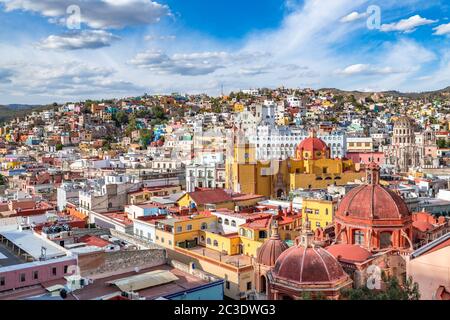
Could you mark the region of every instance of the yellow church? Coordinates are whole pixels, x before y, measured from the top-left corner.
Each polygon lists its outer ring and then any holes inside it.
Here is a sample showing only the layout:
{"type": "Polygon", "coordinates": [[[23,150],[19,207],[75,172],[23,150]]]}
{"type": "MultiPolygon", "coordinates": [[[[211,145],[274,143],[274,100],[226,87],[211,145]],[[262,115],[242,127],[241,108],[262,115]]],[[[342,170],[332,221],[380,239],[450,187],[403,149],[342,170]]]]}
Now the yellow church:
{"type": "Polygon", "coordinates": [[[356,170],[354,163],[350,160],[330,159],[330,150],[324,141],[316,137],[313,130],[309,137],[301,142],[296,148],[295,159],[277,160],[263,162],[255,160],[255,148],[247,144],[240,146],[235,145],[233,158],[226,162],[226,188],[238,192],[263,195],[267,197],[276,198],[288,195],[290,191],[298,189],[321,189],[331,185],[343,185],[360,179],[364,176],[364,172],[356,170]]]}

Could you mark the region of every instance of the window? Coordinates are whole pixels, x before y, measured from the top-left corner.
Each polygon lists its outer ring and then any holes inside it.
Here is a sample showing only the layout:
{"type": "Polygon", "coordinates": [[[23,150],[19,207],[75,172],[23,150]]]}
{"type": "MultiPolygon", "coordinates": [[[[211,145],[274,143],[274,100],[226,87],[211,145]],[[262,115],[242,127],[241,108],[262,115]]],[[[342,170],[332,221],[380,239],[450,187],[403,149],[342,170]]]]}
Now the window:
{"type": "Polygon", "coordinates": [[[201,230],[206,230],[207,228],[207,223],[202,223],[201,226],[201,230]]]}
{"type": "Polygon", "coordinates": [[[219,217],[218,219],[218,223],[220,223],[221,225],[222,221],[222,218],[219,217]]]}
{"type": "Polygon", "coordinates": [[[168,242],[169,245],[172,245],[172,241],[170,239],[168,242]]]}
{"type": "Polygon", "coordinates": [[[231,282],[227,281],[225,283],[226,290],[227,288],[229,291],[230,287],[230,283],[231,282]]]}
{"type": "Polygon", "coordinates": [[[251,290],[252,288],[252,282],[247,282],[246,286],[247,288],[247,290],[251,290]]]}
{"type": "Polygon", "coordinates": [[[231,224],[232,227],[236,227],[236,222],[237,221],[233,220],[232,219],[231,224]]]}
{"type": "Polygon", "coordinates": [[[68,266],[66,264],[64,267],[64,274],[67,274],[68,270],[68,266]]]}
{"type": "Polygon", "coordinates": [[[262,239],[267,238],[267,231],[263,230],[260,230],[259,233],[259,238],[260,238],[262,239]]]}
{"type": "Polygon", "coordinates": [[[389,232],[382,232],[380,235],[380,246],[383,250],[383,248],[387,248],[392,246],[391,235],[391,233],[389,232]]]}
{"type": "Polygon", "coordinates": [[[209,238],[207,238],[207,244],[210,245],[211,245],[211,239],[209,238]]]}
{"type": "Polygon", "coordinates": [[[316,222],[316,227],[320,227],[320,222],[316,222]]]}
{"type": "Polygon", "coordinates": [[[39,274],[38,271],[33,271],[33,279],[36,280],[39,278],[39,274]]]}
{"type": "Polygon", "coordinates": [[[187,230],[190,231],[192,230],[192,225],[190,224],[188,225],[187,226],[187,230]]]}
{"type": "Polygon", "coordinates": [[[216,240],[214,240],[213,245],[216,247],[218,247],[218,241],[216,240]]]}
{"type": "Polygon", "coordinates": [[[52,269],[52,275],[55,276],[57,275],[57,269],[58,268],[54,267],[52,269]]]}
{"type": "Polygon", "coordinates": [[[355,230],[357,231],[354,231],[354,244],[361,245],[365,244],[364,243],[364,235],[363,231],[359,230],[355,230]]]}
{"type": "Polygon", "coordinates": [[[319,214],[319,210],[316,209],[314,212],[317,216],[319,214]]]}
{"type": "Polygon", "coordinates": [[[229,219],[225,219],[224,223],[225,225],[229,225],[229,219]]]}
{"type": "Polygon", "coordinates": [[[155,240],[159,240],[159,236],[154,237],[157,239],[155,240]]]}
{"type": "Polygon", "coordinates": [[[25,273],[21,273],[20,276],[20,282],[25,282],[26,281],[26,277],[25,273]]]}
{"type": "Polygon", "coordinates": [[[182,232],[182,226],[177,226],[177,230],[176,228],[177,232],[182,232]]]}
{"type": "Polygon", "coordinates": [[[162,244],[163,243],[165,242],[165,241],[163,237],[161,239],[162,244]]]}
{"type": "Polygon", "coordinates": [[[329,213],[329,212],[328,208],[326,208],[325,213],[327,216],[329,213]]]}
{"type": "Polygon", "coordinates": [[[0,277],[0,286],[5,286],[5,277],[0,277]]]}

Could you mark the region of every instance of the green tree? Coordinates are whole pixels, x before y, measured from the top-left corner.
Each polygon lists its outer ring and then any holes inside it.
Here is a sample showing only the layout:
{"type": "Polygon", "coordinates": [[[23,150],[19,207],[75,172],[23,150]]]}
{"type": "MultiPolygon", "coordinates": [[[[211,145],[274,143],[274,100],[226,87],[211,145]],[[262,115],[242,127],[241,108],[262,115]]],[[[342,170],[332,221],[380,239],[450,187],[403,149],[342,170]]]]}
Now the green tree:
{"type": "Polygon", "coordinates": [[[63,144],[59,143],[57,144],[56,145],[56,150],[59,151],[63,149],[63,144]]]}
{"type": "Polygon", "coordinates": [[[113,117],[116,122],[116,126],[120,127],[120,126],[125,124],[128,123],[128,114],[123,110],[121,110],[117,112],[113,117]]]}
{"type": "Polygon", "coordinates": [[[142,129],[140,132],[140,142],[141,146],[145,147],[147,146],[153,141],[154,137],[153,131],[148,129],[142,129]]]}
{"type": "Polygon", "coordinates": [[[0,174],[0,185],[5,185],[5,177],[4,176],[0,174]]]}
{"type": "Polygon", "coordinates": [[[419,289],[417,283],[414,283],[411,277],[406,280],[404,285],[400,285],[396,277],[389,277],[385,282],[386,288],[383,290],[372,290],[366,287],[363,287],[355,289],[347,289],[342,291],[342,298],[350,300],[418,300],[420,297],[419,289]]]}

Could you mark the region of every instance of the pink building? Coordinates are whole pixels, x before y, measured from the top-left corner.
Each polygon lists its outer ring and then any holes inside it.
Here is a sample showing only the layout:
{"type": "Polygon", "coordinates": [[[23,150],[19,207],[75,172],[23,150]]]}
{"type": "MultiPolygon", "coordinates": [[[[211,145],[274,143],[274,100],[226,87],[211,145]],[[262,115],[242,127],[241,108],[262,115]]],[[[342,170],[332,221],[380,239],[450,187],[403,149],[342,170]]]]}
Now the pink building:
{"type": "Polygon", "coordinates": [[[39,285],[45,286],[45,283],[60,280],[62,285],[65,281],[64,277],[72,274],[73,268],[77,266],[77,258],[72,256],[65,257],[43,261],[37,261],[21,264],[17,264],[10,266],[0,268],[0,297],[2,292],[10,290],[15,290],[21,288],[39,285]]]}
{"type": "Polygon", "coordinates": [[[372,162],[374,162],[379,165],[381,165],[385,164],[385,156],[383,152],[348,152],[346,155],[347,158],[351,160],[355,163],[359,163],[368,164],[372,162]]]}

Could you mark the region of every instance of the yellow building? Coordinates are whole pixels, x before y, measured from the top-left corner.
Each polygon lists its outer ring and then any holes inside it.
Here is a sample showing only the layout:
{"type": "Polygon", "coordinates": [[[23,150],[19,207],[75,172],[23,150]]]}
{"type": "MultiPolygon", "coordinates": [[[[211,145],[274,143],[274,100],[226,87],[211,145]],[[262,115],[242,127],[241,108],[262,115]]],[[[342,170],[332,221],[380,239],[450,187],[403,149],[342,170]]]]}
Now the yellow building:
{"type": "Polygon", "coordinates": [[[156,221],[155,234],[155,243],[167,248],[173,249],[177,246],[182,247],[196,247],[200,241],[201,231],[206,230],[211,227],[211,223],[214,227],[217,218],[211,214],[203,213],[202,214],[190,216],[174,218],[170,218],[156,221]]]}
{"type": "Polygon", "coordinates": [[[303,199],[302,204],[302,213],[308,217],[308,219],[311,223],[311,228],[313,231],[320,227],[324,228],[333,222],[335,209],[337,208],[337,201],[316,199],[303,199]]]}
{"type": "Polygon", "coordinates": [[[226,169],[226,188],[239,192],[251,194],[258,194],[273,198],[288,194],[292,190],[301,189],[318,189],[325,188],[330,185],[344,185],[350,182],[361,179],[365,173],[356,171],[354,163],[350,160],[334,159],[330,159],[330,151],[325,142],[318,138],[313,133],[310,137],[301,142],[297,147],[295,159],[290,159],[277,161],[275,160],[263,163],[255,160],[255,154],[254,147],[248,144],[235,147],[234,158],[227,162],[226,169]]]}
{"type": "Polygon", "coordinates": [[[234,112],[243,112],[245,108],[245,106],[243,104],[239,103],[235,103],[234,106],[234,112]]]}

